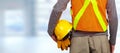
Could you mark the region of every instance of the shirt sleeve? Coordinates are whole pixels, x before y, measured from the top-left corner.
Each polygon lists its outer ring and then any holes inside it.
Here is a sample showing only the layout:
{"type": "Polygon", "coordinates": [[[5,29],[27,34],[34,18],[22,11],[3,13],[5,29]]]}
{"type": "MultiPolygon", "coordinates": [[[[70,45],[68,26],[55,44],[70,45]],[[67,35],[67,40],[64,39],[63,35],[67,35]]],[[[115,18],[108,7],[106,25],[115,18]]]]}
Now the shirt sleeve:
{"type": "Polygon", "coordinates": [[[50,36],[54,34],[54,29],[58,21],[61,16],[62,13],[66,8],[69,1],[70,0],[58,0],[56,4],[54,6],[50,16],[48,27],[48,33],[50,36]]]}
{"type": "Polygon", "coordinates": [[[107,7],[107,12],[108,18],[109,22],[108,20],[109,24],[109,30],[110,38],[109,36],[110,40],[109,41],[111,45],[115,45],[116,41],[117,30],[118,26],[118,21],[116,9],[115,0],[108,0],[107,7]]]}

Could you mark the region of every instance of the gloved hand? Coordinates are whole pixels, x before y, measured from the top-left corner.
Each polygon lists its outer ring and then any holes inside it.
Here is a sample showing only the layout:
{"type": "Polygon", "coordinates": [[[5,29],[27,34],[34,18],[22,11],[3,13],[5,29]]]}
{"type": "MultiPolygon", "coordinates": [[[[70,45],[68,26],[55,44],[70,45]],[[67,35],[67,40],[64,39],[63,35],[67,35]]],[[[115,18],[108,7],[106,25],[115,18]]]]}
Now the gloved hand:
{"type": "Polygon", "coordinates": [[[57,47],[61,49],[62,50],[68,50],[68,48],[70,45],[70,39],[68,38],[64,40],[57,40],[57,47]]]}

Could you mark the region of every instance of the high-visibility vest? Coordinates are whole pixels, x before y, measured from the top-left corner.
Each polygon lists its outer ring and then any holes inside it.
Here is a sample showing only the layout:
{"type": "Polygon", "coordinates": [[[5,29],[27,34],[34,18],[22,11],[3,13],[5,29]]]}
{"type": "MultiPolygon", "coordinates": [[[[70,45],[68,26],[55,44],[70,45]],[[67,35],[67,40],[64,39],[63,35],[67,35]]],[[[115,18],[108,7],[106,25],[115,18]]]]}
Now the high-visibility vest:
{"type": "Polygon", "coordinates": [[[105,32],[107,29],[108,22],[107,21],[106,14],[106,10],[107,0],[71,0],[71,7],[72,21],[73,26],[74,30],[77,30],[91,32],[105,32]]]}

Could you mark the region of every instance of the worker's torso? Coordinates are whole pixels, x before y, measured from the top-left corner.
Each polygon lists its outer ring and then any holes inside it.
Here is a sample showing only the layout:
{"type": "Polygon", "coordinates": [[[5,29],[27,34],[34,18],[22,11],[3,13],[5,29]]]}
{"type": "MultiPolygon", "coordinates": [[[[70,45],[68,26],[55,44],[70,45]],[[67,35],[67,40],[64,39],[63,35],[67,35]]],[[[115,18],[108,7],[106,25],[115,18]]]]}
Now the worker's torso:
{"type": "MultiPolygon", "coordinates": [[[[100,24],[94,11],[95,11],[91,2],[90,2],[88,6],[87,5],[87,9],[86,7],[85,10],[80,18],[76,27],[76,30],[84,31],[93,32],[104,32],[100,24]]],[[[74,26],[75,17],[81,9],[83,6],[85,2],[85,0],[71,0],[71,3],[72,7],[71,5],[72,15],[72,22],[74,26]]],[[[107,0],[96,0],[97,2],[98,9],[100,13],[100,15],[101,15],[103,20],[105,24],[106,27],[108,25],[106,17],[106,10],[107,0]]]]}

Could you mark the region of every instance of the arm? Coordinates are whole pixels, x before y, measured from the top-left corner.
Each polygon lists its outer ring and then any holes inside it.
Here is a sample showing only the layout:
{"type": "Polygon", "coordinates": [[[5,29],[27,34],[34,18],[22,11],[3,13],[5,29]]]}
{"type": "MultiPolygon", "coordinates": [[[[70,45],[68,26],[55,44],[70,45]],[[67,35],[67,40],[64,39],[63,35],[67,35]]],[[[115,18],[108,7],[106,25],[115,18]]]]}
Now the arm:
{"type": "Polygon", "coordinates": [[[114,51],[114,47],[116,42],[116,38],[118,25],[118,21],[116,9],[115,0],[108,0],[107,8],[107,12],[109,21],[109,28],[110,32],[108,33],[110,33],[110,37],[108,38],[110,38],[109,43],[110,43],[110,47],[111,51],[110,49],[111,53],[115,52],[114,51]]]}
{"type": "Polygon", "coordinates": [[[48,27],[48,33],[51,37],[54,33],[54,29],[62,13],[66,8],[67,6],[67,2],[68,4],[69,0],[58,0],[56,4],[54,6],[52,12],[50,16],[48,27]]]}
{"type": "Polygon", "coordinates": [[[110,33],[109,31],[110,35],[110,43],[111,45],[115,45],[117,32],[118,22],[117,14],[116,9],[115,0],[108,0],[107,10],[109,22],[109,27],[110,33]]]}

